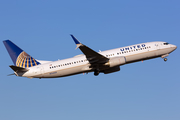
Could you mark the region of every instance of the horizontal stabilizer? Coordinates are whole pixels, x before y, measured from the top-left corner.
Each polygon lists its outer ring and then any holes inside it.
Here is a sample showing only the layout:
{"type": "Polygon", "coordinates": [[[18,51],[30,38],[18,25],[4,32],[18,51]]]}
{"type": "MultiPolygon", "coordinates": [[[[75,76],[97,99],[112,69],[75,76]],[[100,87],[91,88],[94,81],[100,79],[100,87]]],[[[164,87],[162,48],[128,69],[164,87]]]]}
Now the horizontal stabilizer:
{"type": "Polygon", "coordinates": [[[12,66],[8,66],[12,69],[14,69],[12,70],[16,72],[19,71],[25,72],[29,70],[30,69],[19,67],[15,66],[11,65],[12,66]]]}

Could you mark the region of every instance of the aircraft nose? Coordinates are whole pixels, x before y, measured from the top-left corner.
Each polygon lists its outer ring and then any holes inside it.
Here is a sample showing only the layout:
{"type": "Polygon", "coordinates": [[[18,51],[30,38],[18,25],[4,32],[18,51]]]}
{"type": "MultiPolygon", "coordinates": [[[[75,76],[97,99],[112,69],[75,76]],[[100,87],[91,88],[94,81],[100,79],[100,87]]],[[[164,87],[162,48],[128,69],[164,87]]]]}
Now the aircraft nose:
{"type": "Polygon", "coordinates": [[[171,46],[174,50],[178,48],[177,47],[176,45],[171,45],[171,46]]]}

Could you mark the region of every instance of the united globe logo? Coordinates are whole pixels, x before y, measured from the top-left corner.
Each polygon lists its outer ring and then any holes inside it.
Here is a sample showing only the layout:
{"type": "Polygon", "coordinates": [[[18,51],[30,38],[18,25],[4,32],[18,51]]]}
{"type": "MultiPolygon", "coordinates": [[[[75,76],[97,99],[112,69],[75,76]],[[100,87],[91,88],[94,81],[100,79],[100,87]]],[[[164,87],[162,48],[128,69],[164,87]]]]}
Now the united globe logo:
{"type": "Polygon", "coordinates": [[[38,62],[33,58],[25,52],[23,52],[25,51],[21,52],[16,60],[16,66],[24,68],[26,68],[34,66],[41,64],[38,62]]]}

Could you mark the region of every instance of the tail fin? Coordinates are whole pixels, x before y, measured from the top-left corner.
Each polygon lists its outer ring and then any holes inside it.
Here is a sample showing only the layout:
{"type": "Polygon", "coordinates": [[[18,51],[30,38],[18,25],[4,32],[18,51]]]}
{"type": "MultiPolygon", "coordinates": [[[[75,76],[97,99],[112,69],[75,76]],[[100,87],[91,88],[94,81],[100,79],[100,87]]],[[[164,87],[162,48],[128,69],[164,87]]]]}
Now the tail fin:
{"type": "Polygon", "coordinates": [[[34,66],[41,64],[33,58],[20,48],[12,42],[10,40],[7,40],[3,41],[3,42],[13,62],[15,66],[19,67],[26,68],[34,66]]]}

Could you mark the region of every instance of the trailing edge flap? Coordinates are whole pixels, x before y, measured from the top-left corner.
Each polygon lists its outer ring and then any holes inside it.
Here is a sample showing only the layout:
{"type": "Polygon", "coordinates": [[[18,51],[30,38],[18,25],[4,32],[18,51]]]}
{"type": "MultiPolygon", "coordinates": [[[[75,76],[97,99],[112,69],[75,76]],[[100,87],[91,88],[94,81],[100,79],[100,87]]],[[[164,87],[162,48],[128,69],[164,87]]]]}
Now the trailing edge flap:
{"type": "Polygon", "coordinates": [[[29,70],[30,69],[20,67],[14,66],[12,65],[8,66],[12,69],[14,69],[12,70],[16,72],[19,71],[25,72],[29,70]]]}
{"type": "Polygon", "coordinates": [[[100,62],[104,63],[108,61],[109,59],[106,57],[102,55],[97,52],[96,52],[90,48],[85,45],[81,43],[80,44],[80,40],[79,42],[72,34],[71,36],[76,44],[77,45],[77,49],[78,47],[85,55],[87,59],[90,63],[102,63],[100,62]]]}

